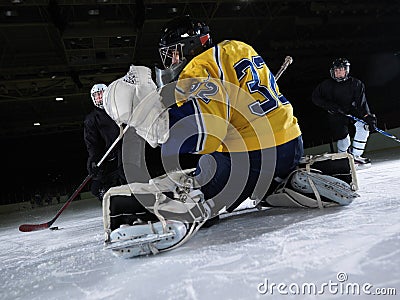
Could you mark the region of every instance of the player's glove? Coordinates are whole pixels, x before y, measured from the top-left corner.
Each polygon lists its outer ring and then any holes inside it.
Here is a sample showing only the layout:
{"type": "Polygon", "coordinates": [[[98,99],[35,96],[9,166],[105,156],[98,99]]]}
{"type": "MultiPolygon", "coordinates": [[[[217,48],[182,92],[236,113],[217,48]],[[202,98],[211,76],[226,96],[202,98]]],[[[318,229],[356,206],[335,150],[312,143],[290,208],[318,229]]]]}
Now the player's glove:
{"type": "Polygon", "coordinates": [[[102,174],[101,173],[102,171],[100,167],[99,168],[95,162],[92,162],[90,166],[90,175],[93,177],[97,177],[102,174]]]}
{"type": "Polygon", "coordinates": [[[345,114],[342,110],[341,108],[334,106],[332,106],[332,107],[328,109],[328,113],[331,114],[340,114],[344,115],[345,114]]]}
{"type": "Polygon", "coordinates": [[[368,114],[363,118],[365,122],[366,122],[368,126],[368,131],[369,129],[370,133],[374,132],[377,125],[377,119],[375,115],[376,114],[368,114]]]}

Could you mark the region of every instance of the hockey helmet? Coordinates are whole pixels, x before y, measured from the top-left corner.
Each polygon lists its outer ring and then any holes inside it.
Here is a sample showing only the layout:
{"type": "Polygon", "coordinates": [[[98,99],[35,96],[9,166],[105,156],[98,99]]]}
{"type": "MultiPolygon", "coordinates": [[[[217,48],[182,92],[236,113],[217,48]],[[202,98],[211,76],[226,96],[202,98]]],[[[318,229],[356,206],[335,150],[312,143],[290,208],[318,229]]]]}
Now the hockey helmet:
{"type": "Polygon", "coordinates": [[[103,109],[103,94],[107,87],[105,84],[94,84],[92,88],[90,94],[91,94],[91,98],[95,106],[100,108],[103,109]]]}
{"type": "Polygon", "coordinates": [[[192,19],[188,14],[174,19],[167,23],[162,32],[159,45],[160,46],[159,50],[162,62],[165,68],[169,68],[173,65],[183,61],[185,59],[188,61],[195,56],[212,46],[212,42],[209,27],[203,22],[198,20],[192,19]]]}
{"type": "Polygon", "coordinates": [[[332,78],[338,82],[344,81],[348,79],[348,77],[350,69],[350,63],[347,59],[343,58],[336,58],[332,63],[331,69],[330,70],[330,74],[332,78]],[[335,73],[335,69],[339,69],[340,68],[344,68],[345,70],[345,76],[340,78],[336,77],[335,73]]]}

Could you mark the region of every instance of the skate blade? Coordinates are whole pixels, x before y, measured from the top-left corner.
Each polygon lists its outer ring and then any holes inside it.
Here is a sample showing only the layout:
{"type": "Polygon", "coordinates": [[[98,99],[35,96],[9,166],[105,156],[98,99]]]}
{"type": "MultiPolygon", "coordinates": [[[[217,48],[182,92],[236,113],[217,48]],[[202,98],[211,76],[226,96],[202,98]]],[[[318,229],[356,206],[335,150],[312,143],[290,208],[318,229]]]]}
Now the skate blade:
{"type": "Polygon", "coordinates": [[[167,232],[163,232],[162,226],[160,222],[152,224],[152,228],[148,225],[131,226],[120,228],[114,231],[111,236],[117,239],[112,239],[112,242],[104,248],[108,250],[112,250],[113,254],[122,258],[131,258],[133,257],[154,254],[169,248],[173,246],[183,239],[187,231],[186,227],[183,223],[175,221],[167,221],[167,232]],[[152,232],[153,229],[156,232],[152,232]]]}
{"type": "Polygon", "coordinates": [[[172,245],[176,243],[173,241],[176,235],[175,232],[170,232],[163,234],[152,234],[141,237],[137,237],[131,240],[119,241],[113,243],[105,247],[108,250],[112,250],[114,255],[124,258],[130,258],[138,256],[142,256],[152,254],[156,254],[160,251],[157,247],[157,243],[163,243],[164,245],[169,244],[168,242],[169,240],[172,245]]]}
{"type": "Polygon", "coordinates": [[[371,167],[371,163],[366,163],[368,164],[355,164],[355,166],[356,170],[360,170],[367,169],[371,167]]]}

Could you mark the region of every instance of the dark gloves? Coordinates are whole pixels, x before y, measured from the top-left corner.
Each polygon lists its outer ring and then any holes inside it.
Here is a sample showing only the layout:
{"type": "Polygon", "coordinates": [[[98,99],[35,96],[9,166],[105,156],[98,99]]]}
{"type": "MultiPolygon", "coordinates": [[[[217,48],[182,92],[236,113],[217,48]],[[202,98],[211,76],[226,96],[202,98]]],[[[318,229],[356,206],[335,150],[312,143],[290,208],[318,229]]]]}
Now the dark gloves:
{"type": "Polygon", "coordinates": [[[92,162],[90,168],[90,175],[94,176],[92,177],[98,177],[96,176],[101,175],[102,171],[100,167],[99,168],[95,162],[92,162]]]}
{"type": "Polygon", "coordinates": [[[343,111],[340,107],[333,106],[331,107],[327,110],[329,114],[340,114],[344,115],[345,113],[343,111]]]}
{"type": "Polygon", "coordinates": [[[92,180],[91,182],[90,189],[91,193],[99,200],[102,201],[104,195],[106,191],[106,190],[103,186],[101,182],[97,180],[92,180]]]}
{"type": "Polygon", "coordinates": [[[368,128],[371,133],[374,132],[377,125],[377,119],[375,115],[376,114],[368,114],[363,118],[366,123],[367,123],[368,127],[368,128]]]}

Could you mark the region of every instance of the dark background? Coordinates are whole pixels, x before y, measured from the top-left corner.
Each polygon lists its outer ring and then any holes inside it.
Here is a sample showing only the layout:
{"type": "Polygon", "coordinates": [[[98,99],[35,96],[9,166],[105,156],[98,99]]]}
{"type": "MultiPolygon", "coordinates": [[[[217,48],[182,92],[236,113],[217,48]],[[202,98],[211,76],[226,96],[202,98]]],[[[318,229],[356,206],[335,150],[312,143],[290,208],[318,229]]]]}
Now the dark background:
{"type": "Polygon", "coordinates": [[[0,203],[4,204],[29,199],[34,191],[47,189],[51,192],[71,193],[86,176],[85,164],[87,156],[83,138],[83,119],[93,106],[88,92],[94,83],[109,83],[125,74],[131,64],[153,67],[160,64],[158,52],[158,39],[164,23],[175,16],[189,14],[206,22],[210,27],[214,42],[230,39],[241,40],[253,46],[273,72],[277,72],[285,57],[290,54],[294,60],[279,81],[280,90],[292,104],[301,126],[306,147],[330,142],[323,112],[311,103],[311,93],[318,83],[329,76],[329,67],[334,57],[347,57],[351,63],[350,73],[365,83],[369,105],[378,118],[378,127],[384,130],[400,126],[400,105],[398,89],[400,82],[400,1],[298,1],[294,0],[244,1],[189,1],[67,0],[0,0],[0,132],[2,168],[0,203]],[[64,101],[55,101],[56,96],[64,96],[64,101]],[[33,122],[40,122],[42,126],[33,126],[33,122]]]}

